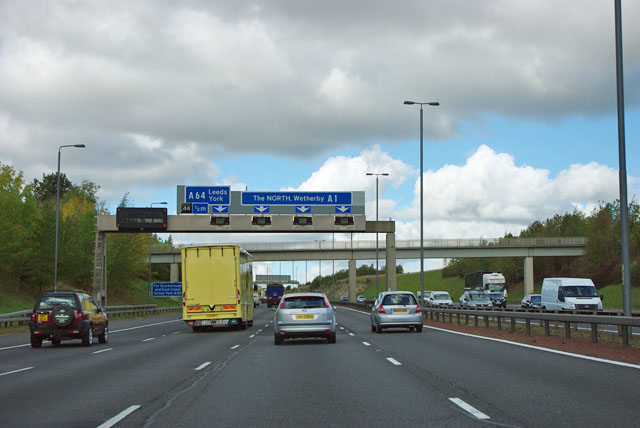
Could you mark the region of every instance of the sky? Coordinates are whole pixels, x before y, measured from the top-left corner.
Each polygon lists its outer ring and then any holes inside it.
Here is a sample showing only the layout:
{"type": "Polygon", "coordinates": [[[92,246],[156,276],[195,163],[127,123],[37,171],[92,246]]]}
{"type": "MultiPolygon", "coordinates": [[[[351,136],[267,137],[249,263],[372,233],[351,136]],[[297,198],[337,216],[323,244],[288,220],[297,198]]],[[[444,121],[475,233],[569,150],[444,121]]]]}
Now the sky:
{"type": "MultiPolygon", "coordinates": [[[[588,214],[599,204],[620,198],[614,15],[614,1],[593,0],[361,1],[182,1],[142,0],[78,1],[0,0],[0,162],[23,172],[28,182],[56,171],[59,145],[86,144],[86,149],[63,148],[61,170],[75,185],[87,180],[99,185],[98,197],[112,213],[126,194],[133,207],[165,200],[170,214],[176,214],[177,185],[229,185],[235,190],[365,191],[367,219],[375,219],[376,183],[367,172],[390,174],[379,179],[379,218],[396,221],[396,239],[419,239],[420,120],[418,107],[403,105],[404,100],[441,103],[423,110],[424,239],[498,237],[519,232],[533,222],[578,209],[588,214]]],[[[622,1],[626,154],[629,198],[637,200],[640,189],[640,29],[632,19],[640,15],[640,0],[622,1]]],[[[349,239],[349,235],[226,235],[197,234],[172,236],[175,243],[257,242],[349,239]]],[[[303,275],[301,267],[278,263],[258,265],[258,273],[303,275]]],[[[420,270],[417,261],[402,261],[406,271],[420,270]]],[[[427,269],[442,266],[442,260],[428,260],[427,269]]],[[[319,269],[308,267],[307,277],[317,275],[319,269]]],[[[325,262],[323,275],[335,268],[325,262]]],[[[336,262],[335,269],[346,268],[346,262],[336,262]]],[[[358,233],[353,239],[375,239],[358,233]]]]}

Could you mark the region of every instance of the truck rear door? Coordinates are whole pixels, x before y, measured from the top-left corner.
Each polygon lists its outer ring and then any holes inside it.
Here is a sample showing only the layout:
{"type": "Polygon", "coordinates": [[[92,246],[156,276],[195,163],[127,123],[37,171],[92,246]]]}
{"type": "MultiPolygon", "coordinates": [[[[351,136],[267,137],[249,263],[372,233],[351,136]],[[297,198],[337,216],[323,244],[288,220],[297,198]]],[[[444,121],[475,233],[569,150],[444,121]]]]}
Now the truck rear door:
{"type": "Polygon", "coordinates": [[[207,306],[211,309],[216,306],[215,310],[223,310],[223,305],[237,305],[236,270],[236,255],[233,247],[215,247],[202,249],[190,249],[186,261],[188,265],[188,272],[186,296],[188,306],[207,306]]]}

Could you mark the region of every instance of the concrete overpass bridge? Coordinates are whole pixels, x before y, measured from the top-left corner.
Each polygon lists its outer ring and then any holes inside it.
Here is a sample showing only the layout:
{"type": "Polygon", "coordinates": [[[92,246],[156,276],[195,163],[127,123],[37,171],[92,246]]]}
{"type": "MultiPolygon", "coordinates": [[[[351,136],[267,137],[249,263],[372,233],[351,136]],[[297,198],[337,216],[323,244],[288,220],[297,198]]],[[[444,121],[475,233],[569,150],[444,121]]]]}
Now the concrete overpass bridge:
{"type": "MultiPolygon", "coordinates": [[[[424,257],[434,259],[446,258],[485,257],[522,257],[524,261],[525,293],[533,293],[533,257],[555,257],[580,256],[585,255],[586,237],[546,237],[544,238],[497,238],[424,240],[424,257]]],[[[252,254],[254,261],[294,261],[345,260],[349,261],[349,297],[355,299],[356,282],[355,278],[356,260],[374,260],[376,256],[376,242],[371,240],[341,241],[246,243],[239,244],[252,254]]],[[[386,260],[386,266],[392,266],[395,273],[396,259],[420,259],[420,240],[394,240],[394,234],[387,234],[386,239],[379,242],[378,258],[386,260]]],[[[171,263],[172,281],[177,281],[180,256],[179,249],[170,249],[160,246],[151,248],[151,263],[171,263]]],[[[395,289],[395,281],[388,281],[389,288],[395,289]]]]}

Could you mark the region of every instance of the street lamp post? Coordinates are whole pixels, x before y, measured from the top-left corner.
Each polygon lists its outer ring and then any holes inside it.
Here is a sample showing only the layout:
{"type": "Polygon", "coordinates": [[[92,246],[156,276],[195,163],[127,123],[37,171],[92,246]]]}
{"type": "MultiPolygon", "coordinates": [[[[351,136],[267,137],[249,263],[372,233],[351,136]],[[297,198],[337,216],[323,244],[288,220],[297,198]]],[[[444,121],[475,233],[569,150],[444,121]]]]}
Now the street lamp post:
{"type": "Polygon", "coordinates": [[[434,106],[439,106],[439,102],[424,102],[404,101],[404,105],[411,105],[420,104],[420,281],[421,287],[420,304],[422,307],[424,300],[424,257],[423,234],[423,105],[434,106]]]}
{"type": "Polygon", "coordinates": [[[57,176],[56,197],[56,216],[55,233],[54,266],[54,290],[57,290],[58,257],[58,246],[59,224],[59,216],[60,194],[60,173],[61,153],[61,149],[65,147],[84,148],[86,147],[85,144],[75,144],[73,145],[63,145],[59,147],[58,152],[57,176]]]}
{"type": "MultiPolygon", "coordinates": [[[[150,233],[149,236],[149,241],[148,262],[148,304],[150,304],[151,292],[151,253],[152,233],[150,233]]],[[[165,205],[167,205],[167,202],[152,202],[151,205],[152,209],[154,204],[165,205]]]]}
{"type": "MultiPolygon", "coordinates": [[[[378,245],[378,234],[376,231],[376,297],[379,292],[379,259],[378,255],[379,250],[378,245]]],[[[378,220],[378,182],[379,176],[388,176],[388,173],[366,173],[366,175],[371,176],[376,176],[376,223],[378,220]]]]}

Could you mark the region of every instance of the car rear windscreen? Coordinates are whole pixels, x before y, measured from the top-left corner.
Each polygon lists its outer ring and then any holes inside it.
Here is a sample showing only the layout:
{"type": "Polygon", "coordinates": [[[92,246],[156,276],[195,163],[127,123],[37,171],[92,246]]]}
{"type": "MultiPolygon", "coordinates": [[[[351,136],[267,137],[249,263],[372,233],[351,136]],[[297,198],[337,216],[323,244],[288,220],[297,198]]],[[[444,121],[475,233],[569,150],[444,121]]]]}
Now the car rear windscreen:
{"type": "Polygon", "coordinates": [[[38,306],[38,309],[53,309],[55,306],[64,305],[72,307],[75,307],[75,300],[74,296],[43,296],[38,306]]]}
{"type": "Polygon", "coordinates": [[[413,295],[407,294],[397,294],[395,295],[386,295],[383,301],[383,305],[418,305],[413,295]]]}
{"type": "Polygon", "coordinates": [[[296,296],[294,297],[287,297],[284,302],[283,309],[294,309],[317,308],[321,308],[325,306],[325,302],[323,297],[317,296],[296,296]]]}

